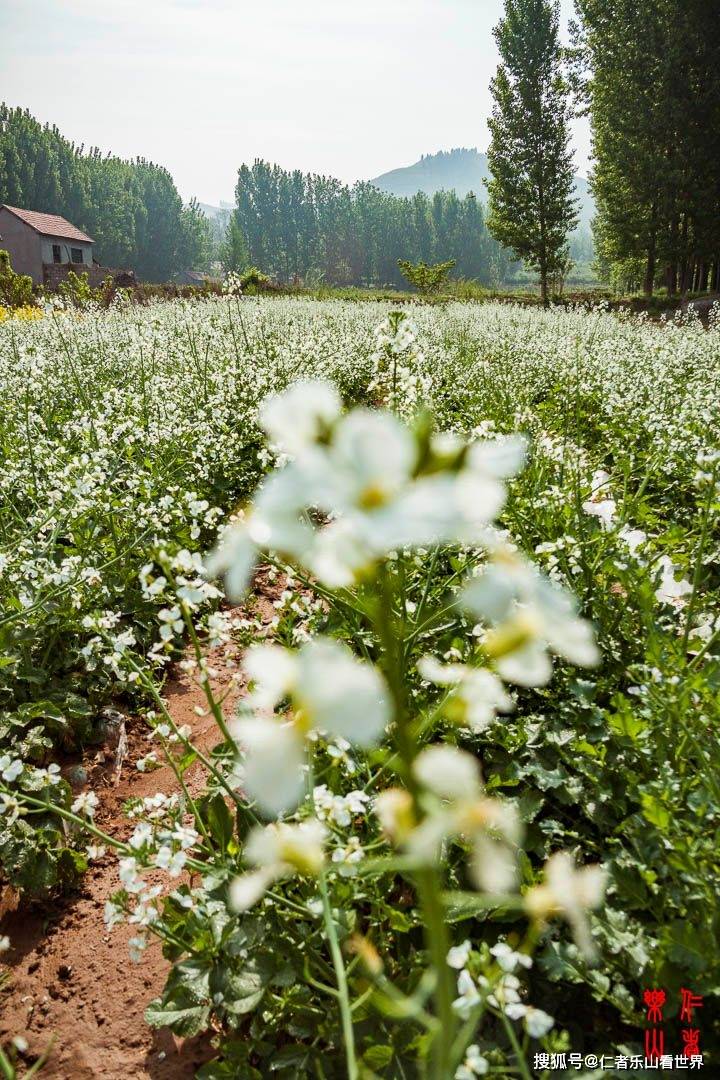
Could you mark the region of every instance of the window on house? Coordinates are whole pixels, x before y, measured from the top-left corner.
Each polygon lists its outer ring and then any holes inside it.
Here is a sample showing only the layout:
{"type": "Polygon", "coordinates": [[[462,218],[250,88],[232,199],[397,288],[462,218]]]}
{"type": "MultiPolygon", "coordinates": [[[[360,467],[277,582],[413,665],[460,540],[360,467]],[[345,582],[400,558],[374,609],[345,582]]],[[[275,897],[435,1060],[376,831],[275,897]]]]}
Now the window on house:
{"type": "Polygon", "coordinates": [[[61,246],[58,244],[53,244],[52,247],[53,263],[61,263],[61,246]]]}
{"type": "Polygon", "coordinates": [[[71,248],[71,262],[78,264],[83,262],[83,253],[82,249],[75,248],[71,248]]]}

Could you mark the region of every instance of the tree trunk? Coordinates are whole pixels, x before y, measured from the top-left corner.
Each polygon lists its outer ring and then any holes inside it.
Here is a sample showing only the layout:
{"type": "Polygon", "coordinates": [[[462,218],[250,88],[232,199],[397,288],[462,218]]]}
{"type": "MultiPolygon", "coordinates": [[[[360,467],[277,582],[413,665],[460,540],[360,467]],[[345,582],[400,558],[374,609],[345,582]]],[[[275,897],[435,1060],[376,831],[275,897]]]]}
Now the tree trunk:
{"type": "Polygon", "coordinates": [[[646,268],[643,289],[644,296],[649,299],[652,297],[654,285],[655,275],[656,256],[654,238],[648,250],[646,268]]]}
{"type": "Polygon", "coordinates": [[[708,288],[710,271],[710,265],[707,260],[703,260],[700,265],[699,281],[698,288],[699,292],[707,292],[708,288]]]}
{"type": "Polygon", "coordinates": [[[715,256],[712,275],[711,290],[714,292],[720,290],[720,254],[715,256]]]}
{"type": "Polygon", "coordinates": [[[541,298],[544,309],[549,307],[548,284],[548,274],[547,269],[543,267],[540,272],[541,298]]]}

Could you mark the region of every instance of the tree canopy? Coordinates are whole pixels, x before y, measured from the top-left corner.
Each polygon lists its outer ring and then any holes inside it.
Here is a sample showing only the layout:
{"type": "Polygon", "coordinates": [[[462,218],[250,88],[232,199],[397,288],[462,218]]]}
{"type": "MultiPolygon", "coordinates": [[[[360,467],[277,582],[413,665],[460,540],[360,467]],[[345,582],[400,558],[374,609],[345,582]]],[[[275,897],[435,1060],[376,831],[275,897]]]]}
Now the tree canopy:
{"type": "Polygon", "coordinates": [[[494,31],[501,59],[490,89],[495,103],[489,125],[492,137],[487,157],[492,176],[488,182],[489,200],[488,226],[495,239],[509,247],[540,275],[543,300],[547,303],[549,275],[562,268],[568,256],[567,238],[578,218],[573,192],[574,182],[568,123],[570,113],[568,89],[562,74],[562,55],[559,40],[559,3],[548,0],[506,0],[504,16],[494,31]]]}
{"type": "Polygon", "coordinates": [[[410,198],[399,198],[382,192],[369,183],[360,182],[351,187],[331,177],[286,171],[259,159],[251,166],[240,167],[236,191],[236,205],[227,234],[223,255],[228,269],[241,270],[250,262],[282,281],[317,279],[341,285],[358,284],[403,285],[397,259],[433,263],[454,258],[458,275],[492,285],[505,279],[513,262],[512,255],[488,234],[483,206],[473,194],[461,199],[453,192],[439,192],[430,198],[421,192],[410,198]]]}
{"type": "Polygon", "coordinates": [[[576,0],[581,22],[578,33],[579,56],[587,78],[584,89],[592,122],[594,167],[590,183],[597,203],[596,243],[605,273],[628,284],[641,278],[648,295],[662,282],[670,293],[706,287],[711,269],[717,288],[720,248],[720,0],[576,0]]]}
{"type": "Polygon", "coordinates": [[[111,267],[132,268],[142,280],[163,281],[185,268],[205,268],[210,255],[210,233],[207,221],[194,201],[185,207],[168,170],[140,158],[130,161],[72,144],[53,126],[40,124],[28,111],[0,104],[0,203],[61,215],[91,235],[96,243],[94,254],[98,261],[111,267]]]}

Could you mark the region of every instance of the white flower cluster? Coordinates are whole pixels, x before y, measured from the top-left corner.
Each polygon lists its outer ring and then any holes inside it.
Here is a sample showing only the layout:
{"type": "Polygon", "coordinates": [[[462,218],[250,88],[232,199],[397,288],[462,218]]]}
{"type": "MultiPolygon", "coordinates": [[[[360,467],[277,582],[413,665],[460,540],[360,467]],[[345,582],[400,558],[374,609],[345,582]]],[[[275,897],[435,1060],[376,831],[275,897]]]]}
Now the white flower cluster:
{"type": "Polygon", "coordinates": [[[417,343],[417,328],[403,311],[392,312],[375,330],[375,350],[372,355],[373,374],[367,388],[371,399],[377,398],[377,402],[405,419],[410,419],[423,407],[428,407],[432,400],[432,377],[424,370],[426,360],[417,343]]]}
{"type": "Polygon", "coordinates": [[[291,464],[267,478],[242,523],[226,533],[222,546],[208,561],[209,574],[225,572],[228,590],[234,597],[243,594],[259,552],[271,549],[307,568],[317,578],[331,588],[351,586],[392,551],[441,543],[477,542],[502,506],[506,495],[502,480],[517,471],[523,461],[524,443],[522,439],[466,445],[458,436],[435,436],[425,454],[413,433],[391,414],[358,409],[342,417],[340,396],[330,384],[301,382],[265,403],[259,421],[272,440],[295,456],[291,464]],[[316,527],[308,511],[323,515],[327,523],[316,527]]]}
{"type": "Polygon", "coordinates": [[[242,713],[232,726],[233,733],[243,750],[242,786],[265,813],[271,815],[292,809],[302,795],[306,740],[313,731],[347,739],[355,745],[369,746],[380,739],[390,718],[389,694],[381,676],[372,665],[356,659],[346,647],[330,639],[315,638],[295,652],[275,645],[254,646],[246,652],[244,666],[253,686],[242,713]],[[275,717],[274,710],[283,699],[289,699],[294,709],[292,717],[275,717]]]}

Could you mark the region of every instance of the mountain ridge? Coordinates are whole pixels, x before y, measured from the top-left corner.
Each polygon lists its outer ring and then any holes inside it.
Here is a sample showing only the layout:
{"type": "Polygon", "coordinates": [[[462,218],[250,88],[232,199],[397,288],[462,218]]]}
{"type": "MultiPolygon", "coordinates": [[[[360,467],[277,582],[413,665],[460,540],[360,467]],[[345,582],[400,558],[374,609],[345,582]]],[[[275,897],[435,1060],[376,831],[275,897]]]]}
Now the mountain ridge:
{"type": "MultiPolygon", "coordinates": [[[[430,196],[441,190],[454,190],[461,199],[471,192],[480,197],[486,190],[484,181],[490,177],[487,155],[476,148],[463,147],[424,155],[416,162],[411,165],[390,170],[370,180],[371,184],[390,194],[403,197],[410,197],[421,191],[430,196]]],[[[575,176],[575,194],[579,201],[579,227],[589,227],[595,209],[587,178],[575,176]]]]}

